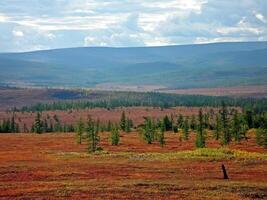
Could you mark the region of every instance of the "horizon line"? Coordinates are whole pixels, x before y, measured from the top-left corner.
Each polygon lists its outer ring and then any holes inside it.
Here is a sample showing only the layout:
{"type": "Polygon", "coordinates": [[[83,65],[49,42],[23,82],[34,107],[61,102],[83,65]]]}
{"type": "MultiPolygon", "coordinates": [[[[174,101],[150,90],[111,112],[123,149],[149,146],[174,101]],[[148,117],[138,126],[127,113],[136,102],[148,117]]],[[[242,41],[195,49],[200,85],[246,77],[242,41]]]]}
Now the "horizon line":
{"type": "Polygon", "coordinates": [[[101,48],[120,49],[125,49],[144,48],[151,48],[168,47],[187,46],[193,46],[208,45],[217,44],[236,43],[263,43],[267,42],[267,39],[265,42],[265,40],[263,41],[228,41],[216,42],[198,43],[179,44],[160,45],[150,46],[128,46],[130,47],[124,46],[119,47],[113,46],[77,46],[69,47],[44,49],[36,50],[23,51],[19,51],[1,52],[0,50],[0,54],[8,54],[25,53],[29,53],[46,51],[61,50],[68,49],[72,49],[91,48],[101,48]]]}

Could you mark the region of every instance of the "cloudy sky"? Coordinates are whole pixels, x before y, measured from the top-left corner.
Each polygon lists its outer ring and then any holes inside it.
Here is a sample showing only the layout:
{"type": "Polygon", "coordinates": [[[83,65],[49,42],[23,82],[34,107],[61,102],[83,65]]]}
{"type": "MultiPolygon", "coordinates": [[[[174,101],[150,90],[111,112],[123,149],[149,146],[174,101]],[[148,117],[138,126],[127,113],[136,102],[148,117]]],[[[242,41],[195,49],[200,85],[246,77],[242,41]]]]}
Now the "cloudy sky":
{"type": "Polygon", "coordinates": [[[135,46],[147,46],[200,43],[231,41],[267,41],[267,0],[153,0],[38,0],[0,0],[0,52],[7,52],[28,51],[44,49],[84,46],[112,46],[116,47],[135,46]]]}

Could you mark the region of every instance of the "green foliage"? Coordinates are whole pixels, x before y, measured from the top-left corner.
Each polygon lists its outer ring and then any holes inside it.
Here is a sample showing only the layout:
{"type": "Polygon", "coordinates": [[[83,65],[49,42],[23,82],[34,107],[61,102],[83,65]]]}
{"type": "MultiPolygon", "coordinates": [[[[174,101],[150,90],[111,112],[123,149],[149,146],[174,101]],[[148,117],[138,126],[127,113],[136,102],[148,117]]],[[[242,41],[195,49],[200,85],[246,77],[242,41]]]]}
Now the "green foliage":
{"type": "Polygon", "coordinates": [[[267,148],[267,129],[260,128],[256,130],[256,140],[257,144],[266,148],[267,148]]]}
{"type": "Polygon", "coordinates": [[[159,107],[163,108],[179,106],[190,106],[198,107],[209,106],[216,107],[220,106],[222,101],[229,106],[238,106],[244,108],[248,110],[262,111],[267,110],[267,99],[253,99],[239,98],[221,97],[217,97],[197,95],[187,95],[171,94],[148,92],[147,93],[141,92],[106,92],[96,91],[90,92],[82,91],[80,95],[85,98],[88,96],[88,100],[62,101],[55,102],[51,103],[39,103],[35,105],[28,107],[26,106],[19,110],[21,111],[34,112],[38,111],[53,110],[70,110],[75,109],[96,108],[106,108],[108,109],[120,107],[143,106],[159,107]],[[89,98],[93,95],[91,93],[95,96],[100,96],[97,98],[89,98]]]}
{"type": "Polygon", "coordinates": [[[156,133],[156,127],[154,122],[151,118],[147,117],[145,119],[144,126],[141,130],[142,136],[143,134],[143,138],[147,143],[148,144],[152,144],[153,140],[154,141],[156,133]]]}
{"type": "Polygon", "coordinates": [[[189,134],[189,127],[190,129],[188,118],[187,116],[184,121],[183,130],[183,138],[184,140],[188,140],[189,134]]]}
{"type": "Polygon", "coordinates": [[[178,127],[178,128],[182,129],[184,125],[184,119],[183,115],[179,114],[177,121],[178,127]]]}
{"type": "Polygon", "coordinates": [[[20,131],[19,125],[16,121],[15,118],[15,114],[13,111],[12,116],[13,117],[6,119],[5,118],[2,122],[1,124],[0,122],[0,133],[19,133],[20,131]]]}
{"type": "Polygon", "coordinates": [[[110,136],[111,145],[113,145],[117,146],[119,144],[120,140],[119,131],[117,126],[115,124],[112,128],[110,136]]]}
{"type": "Polygon", "coordinates": [[[190,127],[192,130],[196,130],[197,126],[197,124],[195,115],[193,115],[192,114],[190,123],[190,127]]]}
{"type": "Polygon", "coordinates": [[[253,124],[253,112],[250,110],[246,110],[245,114],[245,118],[247,122],[247,124],[250,129],[254,127],[253,124]]]}
{"type": "Polygon", "coordinates": [[[164,131],[168,131],[172,130],[172,124],[173,126],[172,122],[168,116],[166,115],[163,119],[162,123],[164,123],[162,125],[164,129],[164,131]]]}
{"type": "Polygon", "coordinates": [[[80,119],[77,123],[75,128],[76,136],[76,141],[79,145],[80,144],[82,143],[82,139],[84,130],[84,124],[81,118],[80,119]]]}
{"type": "Polygon", "coordinates": [[[173,127],[172,128],[174,133],[178,133],[178,129],[177,125],[173,125],[173,127]]]}
{"type": "Polygon", "coordinates": [[[125,130],[127,133],[131,132],[131,129],[133,125],[133,123],[131,119],[127,118],[126,121],[126,125],[125,130]]]}
{"type": "Polygon", "coordinates": [[[228,114],[228,110],[224,102],[222,102],[222,108],[220,112],[221,116],[222,126],[222,134],[223,132],[222,140],[222,144],[225,145],[229,144],[231,141],[231,133],[229,129],[229,123],[228,114]]]}
{"type": "Polygon", "coordinates": [[[165,141],[165,137],[164,128],[166,128],[162,125],[160,129],[160,131],[157,137],[158,139],[158,141],[161,147],[163,147],[164,146],[166,142],[165,141]]]}
{"type": "Polygon", "coordinates": [[[100,138],[97,131],[96,132],[96,127],[95,122],[90,118],[92,117],[88,117],[87,125],[86,128],[88,143],[88,153],[94,153],[97,149],[98,145],[100,141],[100,138]]]}
{"type": "Polygon", "coordinates": [[[195,144],[197,148],[204,148],[205,146],[205,142],[206,138],[205,133],[203,119],[203,114],[202,109],[199,110],[198,119],[198,123],[199,121],[197,131],[196,141],[195,144]]]}
{"type": "Polygon", "coordinates": [[[241,117],[243,116],[239,115],[237,111],[235,110],[234,112],[232,121],[231,126],[231,134],[234,138],[236,142],[240,142],[243,136],[245,136],[245,132],[246,132],[245,126],[244,124],[242,125],[241,117]]]}
{"type": "Polygon", "coordinates": [[[37,112],[35,119],[34,126],[34,132],[39,134],[43,132],[42,128],[43,126],[43,124],[41,120],[41,116],[40,112],[37,112]]]}
{"type": "Polygon", "coordinates": [[[120,126],[121,130],[125,131],[126,129],[126,118],[125,111],[123,111],[121,115],[120,124],[120,126]]]}
{"type": "Polygon", "coordinates": [[[221,135],[221,131],[222,127],[221,129],[222,124],[221,126],[221,120],[220,115],[217,114],[216,117],[215,126],[214,135],[213,135],[216,140],[219,140],[221,135]]]}
{"type": "Polygon", "coordinates": [[[110,120],[109,119],[108,124],[106,130],[106,131],[110,132],[112,128],[112,124],[110,120]]]}

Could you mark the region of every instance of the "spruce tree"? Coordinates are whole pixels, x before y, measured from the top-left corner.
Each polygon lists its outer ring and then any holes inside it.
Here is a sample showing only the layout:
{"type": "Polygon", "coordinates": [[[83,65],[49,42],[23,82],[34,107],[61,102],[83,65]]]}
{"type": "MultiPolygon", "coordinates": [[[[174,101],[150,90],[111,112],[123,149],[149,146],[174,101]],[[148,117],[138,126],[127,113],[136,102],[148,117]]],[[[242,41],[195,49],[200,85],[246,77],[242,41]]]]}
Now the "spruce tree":
{"type": "Polygon", "coordinates": [[[221,120],[219,115],[217,113],[216,118],[215,124],[214,137],[217,141],[218,140],[220,139],[221,129],[221,120]]]}
{"type": "Polygon", "coordinates": [[[15,116],[14,111],[11,118],[10,128],[10,132],[13,133],[17,132],[16,131],[16,125],[15,120],[15,116]]]}
{"type": "Polygon", "coordinates": [[[183,115],[179,114],[177,121],[178,127],[178,128],[182,129],[184,124],[184,119],[183,115]]]}
{"type": "Polygon", "coordinates": [[[49,132],[48,123],[47,124],[47,119],[44,119],[43,126],[43,132],[49,132]]]}
{"type": "Polygon", "coordinates": [[[266,148],[267,148],[267,129],[264,128],[260,128],[256,130],[256,140],[257,144],[266,148]]]}
{"type": "Polygon", "coordinates": [[[98,147],[98,143],[100,142],[100,137],[99,137],[97,132],[96,130],[96,126],[94,121],[89,117],[88,120],[86,129],[87,133],[88,145],[88,152],[91,153],[95,152],[96,151],[98,147]]]}
{"type": "Polygon", "coordinates": [[[76,133],[76,141],[78,144],[82,144],[82,140],[84,129],[84,124],[81,118],[80,118],[76,125],[75,129],[76,133]]]}
{"type": "Polygon", "coordinates": [[[183,130],[183,138],[184,140],[188,140],[189,134],[189,126],[188,117],[186,117],[184,121],[183,130]]]}
{"type": "Polygon", "coordinates": [[[164,129],[165,131],[169,131],[172,130],[172,122],[167,115],[163,118],[163,123],[164,129]]]}
{"type": "Polygon", "coordinates": [[[250,129],[254,127],[253,118],[253,112],[250,110],[246,110],[245,113],[245,118],[247,122],[247,124],[249,128],[250,129]]]}
{"type": "Polygon", "coordinates": [[[112,128],[112,124],[110,120],[109,119],[106,131],[109,132],[110,132],[112,128]]]}
{"type": "Polygon", "coordinates": [[[34,124],[34,132],[40,134],[42,133],[42,125],[41,116],[40,112],[37,112],[34,124]]]}
{"type": "Polygon", "coordinates": [[[119,143],[120,139],[118,127],[117,127],[115,124],[112,128],[110,137],[111,145],[117,146],[119,143]]]}
{"type": "Polygon", "coordinates": [[[160,133],[158,135],[158,141],[161,147],[163,147],[165,144],[165,135],[164,131],[165,131],[164,123],[162,121],[160,128],[160,133]]]}
{"type": "Polygon", "coordinates": [[[232,126],[231,124],[232,129],[230,130],[232,130],[232,134],[236,142],[240,142],[241,138],[241,126],[238,113],[236,112],[238,111],[234,111],[232,122],[232,126]]]}
{"type": "Polygon", "coordinates": [[[229,128],[229,127],[228,110],[224,102],[222,102],[222,108],[220,113],[221,113],[222,129],[223,136],[222,139],[222,144],[226,145],[230,143],[231,139],[231,134],[229,128]]]}
{"type": "Polygon", "coordinates": [[[125,131],[128,133],[131,132],[131,128],[132,124],[131,120],[127,118],[126,123],[125,131]]]}
{"type": "Polygon", "coordinates": [[[126,118],[125,111],[123,111],[121,115],[120,124],[120,126],[121,130],[125,131],[126,129],[126,118]]]}
{"type": "Polygon", "coordinates": [[[101,120],[97,119],[96,126],[96,133],[97,135],[100,131],[100,121],[101,120]]]}
{"type": "Polygon", "coordinates": [[[151,118],[147,117],[146,119],[145,117],[145,121],[144,128],[142,130],[143,137],[144,139],[147,143],[148,144],[152,144],[153,139],[154,141],[155,131],[155,127],[153,121],[152,122],[151,118]]]}
{"type": "Polygon", "coordinates": [[[190,126],[192,130],[196,130],[197,124],[195,115],[192,115],[191,117],[190,126]]]}
{"type": "Polygon", "coordinates": [[[197,148],[204,148],[205,146],[205,132],[204,128],[203,115],[202,109],[199,110],[198,118],[198,122],[199,120],[197,130],[196,143],[195,143],[197,148]]]}

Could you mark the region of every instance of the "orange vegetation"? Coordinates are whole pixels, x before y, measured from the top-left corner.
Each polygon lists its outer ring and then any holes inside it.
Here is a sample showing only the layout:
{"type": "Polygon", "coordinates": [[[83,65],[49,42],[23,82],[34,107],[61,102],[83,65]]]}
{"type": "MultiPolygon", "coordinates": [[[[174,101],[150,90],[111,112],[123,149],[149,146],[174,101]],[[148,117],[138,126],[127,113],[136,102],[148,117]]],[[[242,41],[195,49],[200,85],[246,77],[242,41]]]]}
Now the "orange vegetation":
{"type": "MultiPolygon", "coordinates": [[[[194,114],[197,115],[199,108],[197,107],[177,107],[165,109],[146,107],[130,107],[128,108],[120,108],[108,110],[103,108],[103,109],[99,108],[78,110],[66,111],[48,111],[42,112],[42,117],[47,117],[48,114],[52,119],[55,114],[59,117],[61,123],[72,124],[76,123],[81,117],[85,121],[88,117],[88,115],[95,119],[99,119],[103,123],[107,123],[109,119],[112,122],[119,122],[122,113],[124,110],[128,118],[133,119],[134,125],[138,125],[144,122],[143,118],[149,116],[155,118],[162,118],[166,115],[177,117],[180,113],[185,116],[189,116],[194,114]]],[[[27,126],[29,130],[36,116],[36,113],[19,113],[21,112],[15,114],[16,122],[20,124],[21,128],[25,123],[27,126]]],[[[12,114],[11,112],[0,112],[0,121],[9,118],[11,118],[12,114]]],[[[212,108],[203,108],[204,112],[212,108]]],[[[214,112],[219,108],[213,108],[214,112]]]]}
{"type": "MultiPolygon", "coordinates": [[[[244,141],[240,144],[231,144],[229,148],[243,151],[256,152],[245,156],[231,158],[225,157],[179,157],[177,152],[194,149],[194,134],[191,132],[189,141],[179,141],[180,134],[166,133],[166,146],[162,148],[156,142],[150,145],[144,143],[136,132],[128,133],[121,133],[121,142],[119,146],[111,146],[108,141],[108,133],[101,134],[101,146],[105,152],[90,155],[86,153],[87,146],[86,141],[81,145],[76,144],[73,133],[38,134],[0,134],[0,199],[197,199],[231,199],[235,200],[246,199],[267,199],[267,170],[266,149],[256,146],[253,130],[249,133],[248,141],[244,141]],[[220,167],[223,162],[226,166],[230,179],[222,180],[222,173],[220,167]],[[254,154],[264,156],[258,159],[254,154]]],[[[218,143],[209,137],[207,143],[207,147],[220,147],[218,143]]]]}

